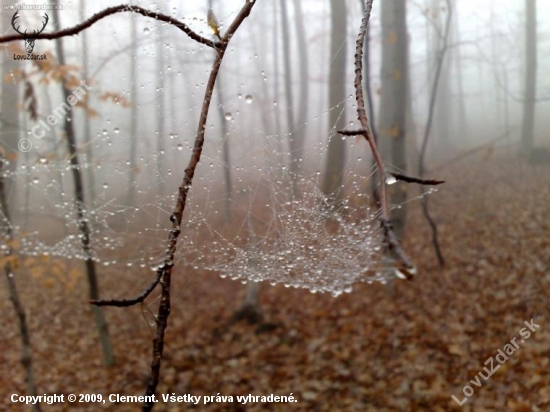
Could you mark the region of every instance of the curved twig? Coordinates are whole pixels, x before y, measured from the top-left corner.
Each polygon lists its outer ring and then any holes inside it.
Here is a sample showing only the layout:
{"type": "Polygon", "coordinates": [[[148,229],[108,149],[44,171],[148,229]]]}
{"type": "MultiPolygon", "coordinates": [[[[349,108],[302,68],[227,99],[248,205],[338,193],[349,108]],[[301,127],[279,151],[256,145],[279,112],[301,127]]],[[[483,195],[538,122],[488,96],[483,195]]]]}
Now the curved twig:
{"type": "Polygon", "coordinates": [[[425,168],[425,155],[433,121],[437,96],[438,87],[443,65],[445,55],[448,48],[448,41],[450,34],[450,25],[452,14],[452,8],[449,0],[447,0],[448,12],[446,21],[445,34],[443,38],[443,44],[439,52],[438,59],[434,81],[430,97],[428,118],[422,142],[419,163],[419,168],[418,173],[421,178],[423,176],[425,168]]]}
{"type": "Polygon", "coordinates": [[[409,183],[416,183],[424,185],[439,185],[445,183],[445,181],[433,179],[425,179],[417,177],[405,175],[400,173],[390,172],[389,174],[395,178],[396,180],[403,181],[409,183]]]}
{"type": "MultiPolygon", "coordinates": [[[[452,5],[450,0],[446,0],[448,11],[446,21],[442,47],[439,51],[437,66],[430,98],[428,118],[423,139],[419,158],[418,173],[421,179],[424,174],[425,168],[425,159],[427,146],[432,126],[439,82],[445,57],[448,47],[452,14],[452,5]]],[[[432,241],[434,248],[440,267],[445,266],[445,262],[438,239],[438,232],[437,225],[430,213],[428,206],[428,198],[422,197],[421,201],[423,214],[428,222],[432,233],[432,241]]]]}
{"type": "MultiPolygon", "coordinates": [[[[56,32],[48,33],[42,33],[36,36],[36,40],[41,39],[51,40],[63,37],[75,35],[88,28],[98,21],[108,16],[122,12],[133,12],[165,22],[176,27],[181,30],[194,40],[209,47],[216,49],[221,44],[201,36],[192,30],[184,23],[170,16],[148,10],[138,6],[128,5],[119,5],[113,7],[107,8],[95,14],[87,20],[71,28],[61,30],[56,32]]],[[[0,37],[0,44],[17,40],[21,40],[21,34],[14,34],[0,37]]]]}
{"type": "Polygon", "coordinates": [[[135,298],[131,299],[122,299],[118,300],[114,299],[110,300],[90,300],[89,303],[96,306],[106,306],[123,307],[127,307],[135,305],[144,301],[147,297],[155,288],[158,284],[161,278],[162,272],[160,269],[152,283],[135,298]]]}
{"type": "Polygon", "coordinates": [[[157,317],[156,330],[153,342],[153,359],[151,365],[151,376],[145,394],[148,400],[144,403],[143,412],[151,411],[155,403],[151,401],[159,381],[161,361],[163,355],[164,337],[170,312],[170,288],[173,263],[184,210],[186,205],[187,196],[192,183],[196,168],[200,160],[205,138],[206,124],[210,105],[216,81],[223,58],[232,37],[242,23],[249,15],[256,1],[247,0],[221,40],[216,50],[217,51],[206,87],[193,150],[188,164],[185,171],[182,183],[179,188],[179,192],[174,211],[170,218],[172,225],[172,230],[170,231],[164,265],[160,270],[161,274],[161,295],[157,317]]]}
{"type": "Polygon", "coordinates": [[[389,212],[385,182],[386,170],[370,128],[365,108],[362,84],[363,58],[364,44],[367,33],[367,28],[372,8],[373,0],[367,0],[359,32],[356,43],[355,64],[355,79],[354,83],[357,106],[357,113],[362,129],[360,133],[354,132],[354,134],[360,134],[364,135],[369,145],[379,172],[380,183],[377,188],[378,197],[379,199],[380,221],[384,234],[384,240],[388,251],[392,258],[396,260],[396,270],[410,280],[416,272],[416,268],[407,254],[401,245],[394,231],[389,212]]]}

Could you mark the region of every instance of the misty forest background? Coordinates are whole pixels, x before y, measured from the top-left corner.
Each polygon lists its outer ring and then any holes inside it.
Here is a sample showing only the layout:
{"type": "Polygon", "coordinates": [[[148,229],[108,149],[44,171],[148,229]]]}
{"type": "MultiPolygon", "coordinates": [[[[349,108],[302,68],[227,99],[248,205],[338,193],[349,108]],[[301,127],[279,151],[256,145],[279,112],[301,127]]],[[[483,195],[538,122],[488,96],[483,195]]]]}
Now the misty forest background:
{"type": "MultiPolygon", "coordinates": [[[[550,249],[550,2],[534,0],[375,0],[363,55],[356,62],[356,41],[367,2],[356,0],[212,0],[131,3],[151,12],[113,11],[74,35],[36,41],[33,54],[46,54],[47,60],[15,61],[13,54],[26,54],[22,37],[12,38],[13,2],[2,0],[0,15],[0,261],[4,281],[0,293],[0,410],[23,411],[32,407],[10,403],[10,394],[94,394],[295,395],[297,404],[219,403],[204,405],[157,403],[154,410],[475,411],[542,411],[550,409],[550,326],[548,312],[550,249]],[[532,317],[540,328],[460,406],[450,397],[465,398],[463,389],[532,317]],[[51,116],[83,79],[91,90],[40,139],[31,130],[51,116]],[[369,131],[359,120],[355,66],[361,63],[369,131]],[[221,37],[217,38],[206,22],[209,8],[216,13],[221,37]],[[365,137],[376,140],[386,170],[381,170],[365,137]],[[166,20],[179,20],[203,40],[199,43],[166,20]],[[384,226],[386,195],[394,232],[384,226]],[[195,139],[203,134],[204,146],[198,161],[195,139]],[[211,93],[212,102],[206,118],[203,106],[211,93]],[[211,79],[223,57],[215,85],[211,79]]],[[[62,3],[63,10],[20,10],[17,25],[32,32],[50,17],[42,35],[76,26],[113,4],[80,0],[62,3]]],[[[150,410],[153,405],[104,403],[35,405],[32,410],[150,410]]]]}

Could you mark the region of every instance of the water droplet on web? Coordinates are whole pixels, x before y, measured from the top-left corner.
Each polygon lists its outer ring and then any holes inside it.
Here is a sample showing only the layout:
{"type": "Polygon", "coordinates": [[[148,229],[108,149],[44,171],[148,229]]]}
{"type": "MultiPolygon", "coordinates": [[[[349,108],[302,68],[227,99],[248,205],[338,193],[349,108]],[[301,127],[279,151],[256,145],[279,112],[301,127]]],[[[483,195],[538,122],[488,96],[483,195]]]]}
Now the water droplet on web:
{"type": "Polygon", "coordinates": [[[245,100],[247,104],[251,104],[253,102],[253,98],[252,95],[248,94],[250,95],[246,95],[245,100]]]}
{"type": "Polygon", "coordinates": [[[385,181],[387,185],[391,185],[396,183],[397,181],[397,180],[393,175],[389,174],[386,177],[385,181]]]}
{"type": "Polygon", "coordinates": [[[119,134],[120,131],[119,128],[115,128],[114,131],[115,134],[119,134]]]}
{"type": "Polygon", "coordinates": [[[149,34],[150,30],[148,27],[146,27],[143,29],[143,33],[145,34],[149,34]]]}
{"type": "Polygon", "coordinates": [[[229,121],[231,121],[233,118],[232,114],[230,112],[226,112],[225,115],[225,119],[229,121]]]}
{"type": "Polygon", "coordinates": [[[181,143],[177,145],[177,149],[180,151],[183,150],[183,146],[181,143]]]}
{"type": "Polygon", "coordinates": [[[108,183],[103,183],[102,187],[104,188],[102,189],[108,189],[108,183]]]}

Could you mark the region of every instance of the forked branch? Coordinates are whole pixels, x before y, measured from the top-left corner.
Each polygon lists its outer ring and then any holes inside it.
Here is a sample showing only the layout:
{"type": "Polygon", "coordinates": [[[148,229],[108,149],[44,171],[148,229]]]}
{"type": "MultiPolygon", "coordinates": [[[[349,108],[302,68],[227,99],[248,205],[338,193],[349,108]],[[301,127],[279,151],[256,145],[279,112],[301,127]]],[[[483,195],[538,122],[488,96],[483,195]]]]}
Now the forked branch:
{"type": "MultiPolygon", "coordinates": [[[[122,5],[108,8],[94,15],[89,19],[71,28],[52,33],[40,34],[36,39],[55,39],[76,34],[88,28],[103,18],[116,13],[129,11],[138,13],[176,26],[194,40],[216,50],[216,55],[207,84],[204,97],[192,154],[184,173],[183,180],[178,190],[178,196],[174,210],[170,218],[172,225],[168,239],[163,266],[159,270],[155,279],[139,296],[133,299],[111,300],[99,300],[90,302],[98,306],[117,306],[121,307],[134,305],[143,301],[156,287],[160,282],[161,288],[161,294],[158,312],[156,318],[156,330],[153,342],[151,373],[146,391],[149,401],[156,390],[160,376],[160,369],[164,346],[164,338],[170,312],[170,291],[173,263],[188,193],[192,183],[196,168],[200,160],[204,143],[207,119],[215,84],[223,58],[231,39],[242,23],[249,15],[255,4],[255,0],[246,0],[240,11],[219,42],[214,42],[197,34],[183,23],[169,16],[147,10],[138,6],[122,5]]],[[[20,39],[20,35],[0,36],[0,44],[20,39]]],[[[143,411],[152,411],[155,402],[144,402],[143,411]]]]}
{"type": "Polygon", "coordinates": [[[416,268],[409,257],[396,236],[393,227],[390,217],[387,198],[385,176],[386,178],[386,169],[381,157],[375,140],[371,131],[366,113],[362,86],[363,60],[364,45],[367,34],[368,25],[374,0],[367,0],[366,3],[360,28],[356,43],[355,62],[355,78],[354,83],[357,106],[357,113],[362,129],[363,130],[350,132],[350,133],[363,135],[366,139],[369,145],[379,172],[380,181],[376,191],[379,199],[380,222],[384,235],[384,241],[388,253],[395,262],[395,270],[397,275],[409,279],[413,277],[416,272],[416,268]]]}
{"type": "MultiPolygon", "coordinates": [[[[138,6],[128,5],[119,5],[107,8],[95,14],[87,20],[73,27],[50,33],[38,33],[32,37],[36,40],[41,39],[50,40],[75,35],[88,28],[100,20],[111,15],[122,12],[134,12],[142,15],[148,17],[165,22],[176,27],[181,30],[194,40],[209,47],[216,49],[220,44],[198,34],[192,30],[184,23],[170,16],[160,13],[154,12],[138,6]]],[[[0,44],[22,39],[20,34],[15,34],[0,37],[0,44]]]]}
{"type": "MultiPolygon", "coordinates": [[[[159,381],[161,361],[163,353],[164,341],[164,336],[170,311],[170,288],[173,263],[184,210],[185,210],[188,193],[192,183],[196,168],[200,160],[204,143],[207,119],[216,81],[223,58],[232,37],[242,23],[249,15],[256,0],[246,0],[244,5],[222,38],[215,57],[206,88],[193,149],[190,159],[185,171],[182,183],[179,188],[178,198],[171,218],[172,226],[168,240],[168,244],[164,264],[161,270],[161,295],[157,317],[156,331],[153,343],[153,358],[151,366],[151,377],[146,392],[149,397],[154,394],[159,381]]],[[[150,411],[154,407],[154,402],[146,402],[142,411],[150,411]]]]}

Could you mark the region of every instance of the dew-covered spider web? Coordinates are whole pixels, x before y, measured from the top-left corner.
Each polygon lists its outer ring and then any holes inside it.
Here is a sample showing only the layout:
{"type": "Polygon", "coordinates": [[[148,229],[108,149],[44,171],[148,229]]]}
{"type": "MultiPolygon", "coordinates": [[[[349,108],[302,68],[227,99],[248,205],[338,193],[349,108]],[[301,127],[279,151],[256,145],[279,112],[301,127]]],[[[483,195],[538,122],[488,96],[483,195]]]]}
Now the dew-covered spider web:
{"type": "MultiPolygon", "coordinates": [[[[274,62],[273,47],[283,47],[272,42],[280,35],[268,34],[272,14],[259,14],[242,31],[264,29],[265,37],[237,35],[224,62],[207,123],[204,151],[188,198],[174,264],[185,271],[209,271],[241,282],[266,282],[339,295],[358,282],[384,281],[395,276],[390,264],[385,264],[377,211],[372,200],[372,160],[366,142],[361,138],[340,136],[329,122],[333,113],[352,129],[356,108],[350,80],[348,98],[327,109],[326,91],[327,64],[310,68],[311,88],[307,112],[296,103],[294,128],[289,131],[280,62],[274,62]],[[344,139],[348,154],[336,203],[322,191],[329,139],[344,139]],[[305,142],[300,175],[290,173],[289,139],[303,131],[305,142]]],[[[26,130],[33,144],[32,150],[20,154],[3,173],[6,181],[13,182],[9,194],[17,253],[23,256],[49,256],[69,260],[83,260],[88,257],[82,247],[82,236],[73,186],[73,168],[81,173],[85,188],[84,217],[91,231],[89,256],[102,268],[131,271],[149,280],[164,261],[172,211],[187,162],[191,154],[207,76],[213,57],[212,50],[194,43],[166,25],[138,18],[138,54],[127,56],[128,40],[116,35],[111,43],[88,51],[92,55],[102,56],[87,104],[99,113],[90,123],[91,139],[85,142],[81,108],[68,115],[76,130],[80,167],[71,165],[64,133],[57,125],[38,141],[29,134],[35,122],[27,118],[26,130]],[[140,77],[135,84],[125,75],[109,76],[109,59],[120,50],[119,65],[137,64],[140,77]],[[112,89],[121,98],[106,100],[102,97],[112,89]],[[158,70],[159,43],[166,63],[158,70]],[[138,107],[138,119],[130,119],[130,105],[138,107]],[[133,121],[137,124],[136,136],[131,135],[133,121]]],[[[33,80],[38,118],[45,119],[59,103],[59,83],[42,81],[39,76],[33,80]]],[[[327,62],[327,39],[315,37],[309,44],[309,52],[327,62]]],[[[206,36],[204,14],[187,13],[185,22],[206,36]]],[[[232,20],[233,11],[218,16],[223,23],[232,20]]],[[[123,27],[130,20],[118,15],[112,18],[123,27]]],[[[319,18],[327,18],[325,11],[315,9],[319,18]]],[[[90,37],[101,33],[92,25],[90,37]]]]}
{"type": "MultiPolygon", "coordinates": [[[[247,162],[254,165],[230,166],[220,161],[220,156],[204,155],[188,199],[174,264],[187,270],[206,270],[234,280],[258,282],[262,281],[336,295],[350,291],[354,283],[361,282],[385,281],[395,275],[384,266],[382,258],[382,238],[375,206],[370,198],[373,171],[368,156],[357,156],[351,169],[345,172],[339,200],[336,205],[321,190],[323,176],[320,170],[306,170],[293,182],[288,167],[266,160],[274,155],[265,141],[263,147],[255,153],[249,150],[247,162]],[[229,170],[232,181],[229,201],[223,177],[229,170]]],[[[90,256],[101,267],[155,272],[163,264],[172,211],[176,200],[176,192],[158,195],[159,180],[137,182],[136,198],[133,205],[126,203],[129,198],[119,182],[127,180],[128,171],[124,161],[115,162],[110,165],[108,174],[97,187],[94,200],[84,206],[84,217],[91,230],[90,256]]],[[[84,259],[77,209],[72,193],[71,166],[68,161],[29,156],[30,163],[20,163],[14,174],[17,180],[26,182],[26,196],[19,192],[27,210],[23,215],[19,213],[14,228],[20,244],[19,254],[30,256],[44,255],[66,259],[84,259]]],[[[162,181],[165,186],[175,188],[179,183],[173,170],[162,181]]],[[[175,141],[166,152],[191,153],[190,145],[180,149],[175,141]]],[[[351,146],[364,151],[364,142],[354,138],[351,146]]],[[[156,162],[143,160],[142,167],[157,168],[156,162]]],[[[93,165],[84,163],[79,169],[85,174],[93,165]]],[[[96,179],[102,175],[103,166],[96,167],[96,179]]],[[[218,142],[213,149],[215,153],[221,150],[223,142],[218,142]]],[[[320,150],[319,159],[325,149],[320,145],[311,151],[320,150]]],[[[331,138],[342,138],[335,134],[331,138]]]]}

